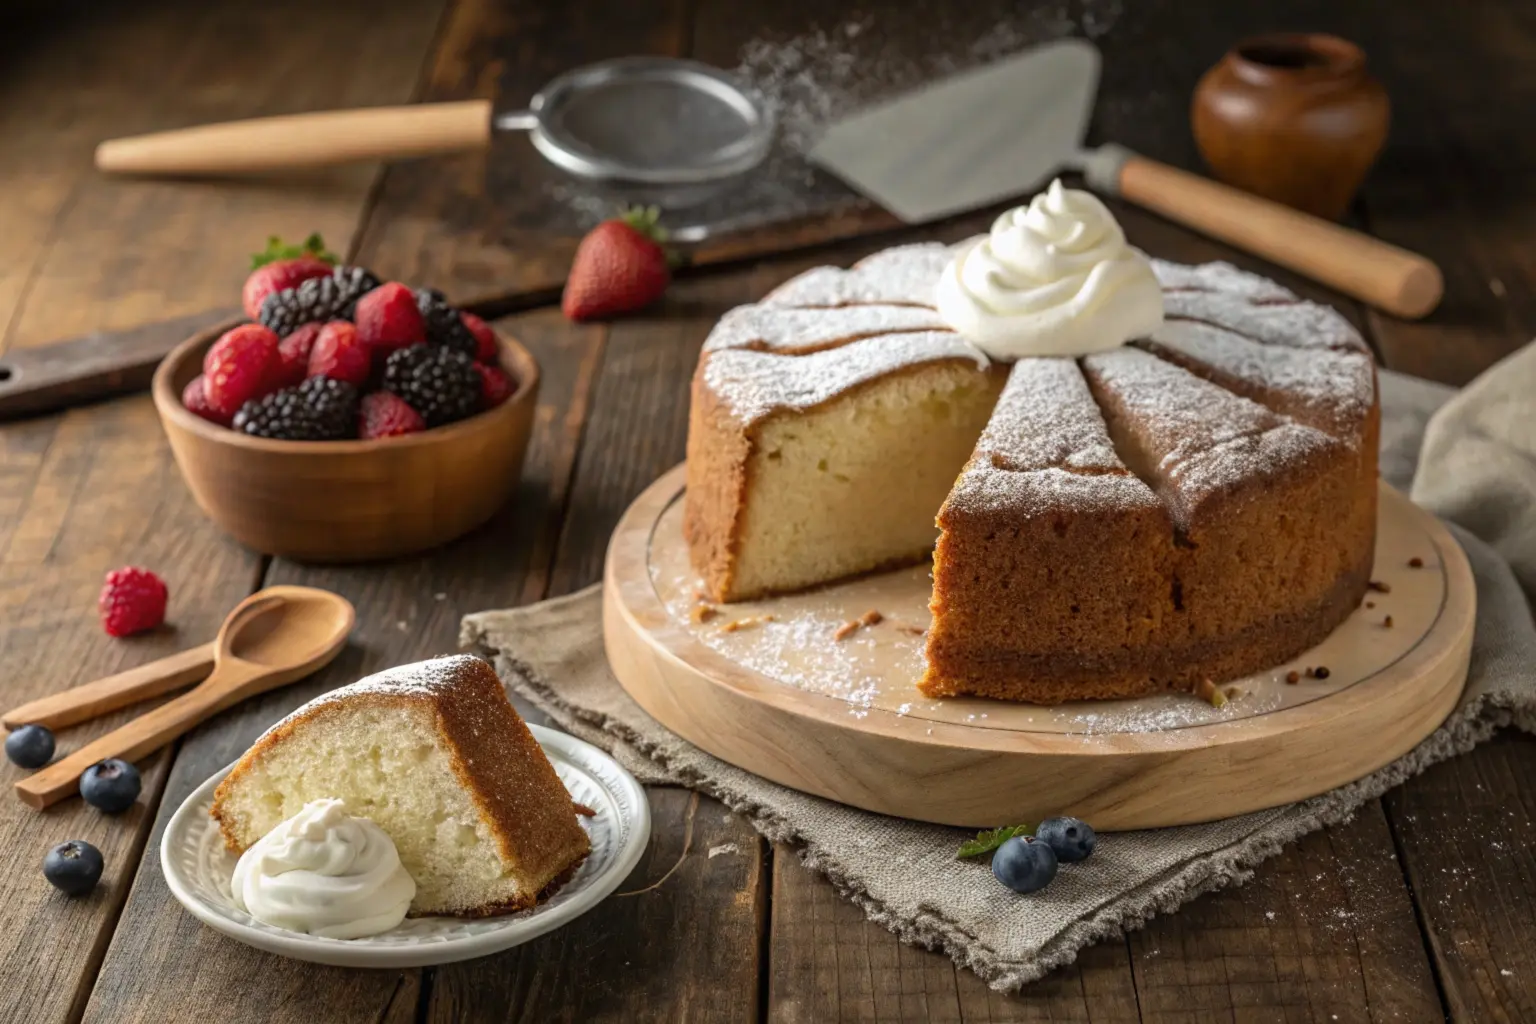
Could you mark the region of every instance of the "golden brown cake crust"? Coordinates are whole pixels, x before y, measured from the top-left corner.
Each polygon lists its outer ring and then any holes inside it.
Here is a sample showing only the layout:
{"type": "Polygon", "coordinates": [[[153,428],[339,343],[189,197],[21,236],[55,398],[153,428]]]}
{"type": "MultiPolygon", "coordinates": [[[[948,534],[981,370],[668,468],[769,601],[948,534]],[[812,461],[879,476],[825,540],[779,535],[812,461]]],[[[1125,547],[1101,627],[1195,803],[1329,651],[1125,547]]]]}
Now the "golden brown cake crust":
{"type": "MultiPolygon", "coordinates": [[[[539,900],[573,874],[590,852],[590,840],[578,822],[570,796],[536,739],[511,704],[496,673],[486,661],[470,655],[455,655],[380,673],[314,699],[260,737],[216,789],[211,811],[231,852],[241,852],[237,827],[224,806],[224,799],[263,756],[301,727],[363,703],[378,706],[425,705],[432,713],[440,742],[448,752],[450,765],[494,837],[502,856],[529,877],[541,880],[539,900]]],[[[489,904],[452,911],[450,916],[481,917],[529,909],[537,900],[489,904]]]]}

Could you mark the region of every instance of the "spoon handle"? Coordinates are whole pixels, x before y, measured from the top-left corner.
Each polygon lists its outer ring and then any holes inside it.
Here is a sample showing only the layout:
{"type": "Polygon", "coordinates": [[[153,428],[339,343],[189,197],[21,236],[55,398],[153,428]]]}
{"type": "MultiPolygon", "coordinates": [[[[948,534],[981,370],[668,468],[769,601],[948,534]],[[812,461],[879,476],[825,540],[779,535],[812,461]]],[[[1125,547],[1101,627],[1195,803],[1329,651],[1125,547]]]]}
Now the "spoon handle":
{"type": "Polygon", "coordinates": [[[8,730],[32,723],[58,729],[102,716],[111,711],[179,689],[208,676],[214,665],[214,642],[209,642],[150,663],[30,702],[5,713],[0,721],[8,730]]]}
{"type": "Polygon", "coordinates": [[[25,803],[37,809],[43,809],[78,792],[80,773],[108,757],[136,761],[182,735],[214,714],[238,701],[254,676],[264,674],[255,667],[236,660],[219,667],[205,682],[192,690],[154,709],[18,782],[15,787],[18,797],[25,803]]]}

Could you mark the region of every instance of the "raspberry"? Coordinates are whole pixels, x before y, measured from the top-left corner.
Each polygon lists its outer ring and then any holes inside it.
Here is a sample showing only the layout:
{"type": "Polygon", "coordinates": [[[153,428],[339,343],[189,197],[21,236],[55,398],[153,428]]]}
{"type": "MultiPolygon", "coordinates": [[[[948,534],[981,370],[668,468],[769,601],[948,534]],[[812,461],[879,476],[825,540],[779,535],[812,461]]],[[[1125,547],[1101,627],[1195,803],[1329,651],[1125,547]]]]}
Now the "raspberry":
{"type": "Polygon", "coordinates": [[[189,381],[182,394],[182,404],[191,412],[209,421],[222,426],[229,426],[230,418],[220,415],[208,403],[205,388],[205,378],[201,374],[189,381]]]}
{"type": "Polygon", "coordinates": [[[508,375],[498,367],[489,366],[477,362],[474,367],[481,377],[481,408],[489,409],[500,405],[513,393],[514,386],[508,375]]]}
{"type": "Polygon", "coordinates": [[[302,326],[281,340],[279,347],[281,386],[285,387],[297,385],[309,374],[309,364],[311,353],[322,327],[321,323],[311,323],[302,326]]]}
{"type": "Polygon", "coordinates": [[[476,339],[475,357],[478,362],[495,366],[498,358],[498,345],[494,331],[485,321],[472,313],[461,312],[460,317],[464,325],[476,339]]]}
{"type": "Polygon", "coordinates": [[[396,395],[386,391],[380,391],[363,396],[359,418],[359,434],[364,440],[408,434],[425,430],[425,421],[410,405],[396,395]]]}
{"type": "Polygon", "coordinates": [[[110,636],[121,637],[157,627],[164,621],[168,592],[166,585],[157,575],[146,569],[130,566],[108,572],[98,603],[103,627],[110,636]]]}
{"type": "Polygon", "coordinates": [[[389,282],[370,291],[358,300],[355,312],[355,320],[359,333],[366,344],[383,352],[388,352],[425,341],[426,325],[418,306],[415,294],[403,284],[389,282]]]}
{"type": "Polygon", "coordinates": [[[306,280],[332,275],[332,263],[310,256],[305,256],[266,264],[254,270],[245,283],[242,294],[243,307],[247,316],[253,320],[259,320],[264,302],[272,293],[296,288],[306,280]]]}
{"type": "Polygon", "coordinates": [[[205,392],[208,407],[221,416],[231,417],[246,402],[263,396],[279,385],[281,367],[278,336],[261,325],[247,324],[235,328],[222,335],[209,350],[204,361],[205,392]]]}
{"type": "Polygon", "coordinates": [[[311,351],[308,367],[308,376],[323,376],[361,386],[368,378],[371,368],[371,349],[361,341],[357,327],[345,321],[332,321],[322,327],[311,351]]]}

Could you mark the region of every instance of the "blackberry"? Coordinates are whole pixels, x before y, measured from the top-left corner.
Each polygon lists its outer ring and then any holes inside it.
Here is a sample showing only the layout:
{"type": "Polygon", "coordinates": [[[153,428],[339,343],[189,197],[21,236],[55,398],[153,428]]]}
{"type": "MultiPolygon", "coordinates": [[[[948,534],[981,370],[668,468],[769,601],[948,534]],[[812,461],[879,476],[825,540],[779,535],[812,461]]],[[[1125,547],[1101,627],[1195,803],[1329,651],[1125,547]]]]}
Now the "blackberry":
{"type": "Polygon", "coordinates": [[[470,355],[455,349],[433,345],[415,345],[392,352],[385,364],[382,387],[401,398],[422,416],[428,427],[435,427],[468,417],[478,411],[481,394],[480,376],[470,355]]]}
{"type": "Polygon", "coordinates": [[[327,320],[337,317],[351,319],[357,299],[380,284],[379,279],[364,267],[338,266],[327,276],[309,279],[292,288],[274,292],[263,301],[259,318],[262,324],[282,337],[306,323],[327,320]]]}
{"type": "Polygon", "coordinates": [[[289,440],[315,441],[348,439],[356,436],[359,396],[356,386],[322,376],[310,378],[295,387],[286,388],[245,404],[234,417],[233,429],[253,436],[289,440]]]}
{"type": "Polygon", "coordinates": [[[477,350],[477,340],[462,321],[458,310],[447,304],[444,294],[436,289],[424,288],[415,292],[417,306],[425,322],[427,340],[429,344],[437,345],[463,352],[473,357],[477,350]]]}

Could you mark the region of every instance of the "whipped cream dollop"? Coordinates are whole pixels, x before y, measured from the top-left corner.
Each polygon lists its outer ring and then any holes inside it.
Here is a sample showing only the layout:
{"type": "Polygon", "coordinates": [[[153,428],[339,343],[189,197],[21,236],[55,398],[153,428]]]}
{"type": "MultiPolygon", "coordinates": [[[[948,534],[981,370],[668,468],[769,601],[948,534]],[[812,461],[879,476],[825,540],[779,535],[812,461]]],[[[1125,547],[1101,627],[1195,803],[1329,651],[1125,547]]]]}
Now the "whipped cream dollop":
{"type": "Polygon", "coordinates": [[[375,935],[397,926],[404,918],[417,889],[414,881],[401,863],[395,845],[386,833],[369,819],[349,817],[342,800],[324,799],[307,803],[299,813],[281,823],[241,855],[234,873],[232,887],[235,904],[258,920],[274,926],[318,936],[346,939],[375,935]]]}
{"type": "Polygon", "coordinates": [[[1079,356],[1110,349],[1151,333],[1163,323],[1162,291],[1146,256],[1129,245],[1111,212],[1091,193],[1063,188],[1058,179],[1027,205],[1005,212],[994,223],[989,234],[965,242],[943,274],[937,288],[937,306],[943,320],[991,357],[1004,361],[1034,356],[1079,356]]]}

